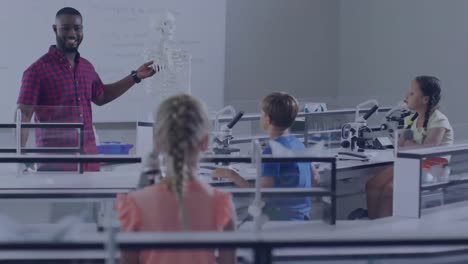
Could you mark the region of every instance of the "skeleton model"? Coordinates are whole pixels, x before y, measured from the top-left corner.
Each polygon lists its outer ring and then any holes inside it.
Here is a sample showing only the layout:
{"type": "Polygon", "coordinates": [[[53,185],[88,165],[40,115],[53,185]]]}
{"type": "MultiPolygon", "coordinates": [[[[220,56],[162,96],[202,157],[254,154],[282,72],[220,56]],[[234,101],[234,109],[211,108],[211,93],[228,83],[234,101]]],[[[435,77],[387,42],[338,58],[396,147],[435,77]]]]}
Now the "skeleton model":
{"type": "Polygon", "coordinates": [[[179,50],[174,48],[173,39],[175,28],[176,28],[174,15],[167,10],[160,18],[153,18],[149,38],[149,43],[148,47],[145,51],[147,57],[151,58],[155,62],[152,66],[156,71],[159,66],[160,70],[150,81],[146,82],[145,91],[149,94],[154,92],[161,101],[172,95],[183,92],[190,93],[191,63],[191,56],[185,51],[179,50]]]}

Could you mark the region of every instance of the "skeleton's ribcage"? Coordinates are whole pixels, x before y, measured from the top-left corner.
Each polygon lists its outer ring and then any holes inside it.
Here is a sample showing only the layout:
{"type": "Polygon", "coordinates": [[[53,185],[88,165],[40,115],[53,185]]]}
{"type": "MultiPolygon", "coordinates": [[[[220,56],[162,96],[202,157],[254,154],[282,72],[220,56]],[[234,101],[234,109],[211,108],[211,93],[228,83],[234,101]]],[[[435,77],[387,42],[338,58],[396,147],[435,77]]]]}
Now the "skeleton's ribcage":
{"type": "Polygon", "coordinates": [[[153,60],[163,69],[159,72],[145,84],[145,88],[146,92],[156,94],[161,101],[170,96],[181,93],[190,93],[190,59],[186,52],[178,51],[172,51],[170,57],[163,54],[157,54],[153,60]]]}

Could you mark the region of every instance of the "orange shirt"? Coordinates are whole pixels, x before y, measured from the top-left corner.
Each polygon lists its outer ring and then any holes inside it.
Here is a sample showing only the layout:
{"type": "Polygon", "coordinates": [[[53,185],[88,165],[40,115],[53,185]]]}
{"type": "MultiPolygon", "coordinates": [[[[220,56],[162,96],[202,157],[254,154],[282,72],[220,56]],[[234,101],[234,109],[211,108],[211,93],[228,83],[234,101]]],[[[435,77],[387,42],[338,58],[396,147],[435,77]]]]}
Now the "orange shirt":
{"type": "MultiPolygon", "coordinates": [[[[182,222],[179,215],[179,206],[175,196],[165,183],[151,186],[126,195],[118,195],[116,205],[122,229],[126,231],[175,232],[183,230],[182,222]]],[[[193,180],[186,184],[184,192],[184,203],[190,231],[223,231],[228,223],[235,218],[231,195],[215,189],[208,185],[197,180],[193,180]]],[[[140,251],[140,263],[148,264],[165,263],[216,263],[215,259],[214,250],[191,250],[189,251],[151,250],[140,251]]]]}

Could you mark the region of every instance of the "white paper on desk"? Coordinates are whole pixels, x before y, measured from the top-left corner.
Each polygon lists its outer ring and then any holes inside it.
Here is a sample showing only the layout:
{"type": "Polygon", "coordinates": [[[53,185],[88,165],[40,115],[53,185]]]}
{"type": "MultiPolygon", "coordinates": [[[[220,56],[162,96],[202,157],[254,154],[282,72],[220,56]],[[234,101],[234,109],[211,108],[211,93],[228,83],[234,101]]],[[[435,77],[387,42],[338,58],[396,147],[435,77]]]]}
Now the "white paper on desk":
{"type": "Polygon", "coordinates": [[[394,159],[394,157],[393,150],[380,150],[376,151],[366,151],[365,153],[371,161],[393,161],[394,159]]]}

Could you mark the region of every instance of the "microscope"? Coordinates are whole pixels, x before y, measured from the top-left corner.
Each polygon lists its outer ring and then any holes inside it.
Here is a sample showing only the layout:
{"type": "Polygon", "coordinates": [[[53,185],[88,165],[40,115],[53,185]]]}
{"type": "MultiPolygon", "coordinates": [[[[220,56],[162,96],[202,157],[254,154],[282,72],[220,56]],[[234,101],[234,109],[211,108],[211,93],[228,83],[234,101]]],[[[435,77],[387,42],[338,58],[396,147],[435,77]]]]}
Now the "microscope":
{"type": "Polygon", "coordinates": [[[235,137],[232,136],[232,129],[242,117],[245,113],[243,111],[239,111],[236,115],[233,106],[227,106],[219,111],[216,116],[215,122],[215,126],[214,139],[215,146],[212,150],[215,155],[229,155],[235,152],[240,152],[240,149],[236,148],[231,148],[230,145],[231,140],[235,137]],[[228,110],[235,115],[234,116],[231,121],[227,124],[219,128],[219,116],[228,110]]]}
{"type": "Polygon", "coordinates": [[[379,107],[377,100],[369,100],[360,104],[356,107],[355,116],[355,120],[356,121],[344,124],[341,129],[341,140],[340,144],[342,148],[351,150],[351,152],[364,152],[365,145],[364,134],[372,131],[367,125],[367,119],[377,111],[379,107]],[[362,116],[359,115],[360,110],[365,106],[371,104],[374,106],[364,115],[362,116]]]}
{"type": "Polygon", "coordinates": [[[143,167],[141,171],[137,188],[141,188],[158,183],[165,177],[165,168],[164,164],[163,155],[159,154],[153,151],[143,160],[143,167]]]}
{"type": "MultiPolygon", "coordinates": [[[[400,102],[396,107],[392,108],[386,115],[381,125],[377,128],[370,128],[366,126],[361,126],[358,128],[353,127],[349,128],[349,132],[358,131],[354,133],[355,137],[351,137],[351,143],[355,142],[355,145],[349,144],[352,151],[355,147],[359,152],[363,152],[366,149],[386,149],[395,148],[395,144],[397,144],[398,138],[398,130],[404,126],[405,118],[411,115],[411,111],[407,109],[406,104],[400,102]]],[[[417,118],[417,114],[414,114],[411,118],[410,122],[413,122],[417,118]]],[[[342,134],[347,135],[347,128],[345,128],[342,134]]],[[[343,142],[342,146],[344,147],[348,146],[348,144],[343,142]]],[[[344,127],[349,124],[345,124],[344,127]]],[[[365,119],[366,115],[363,119],[365,119]]]]}
{"type": "MultiPolygon", "coordinates": [[[[368,138],[373,139],[373,149],[379,149],[394,148],[398,142],[398,130],[403,127],[405,122],[405,118],[413,114],[407,107],[405,103],[399,103],[396,107],[392,108],[387,114],[384,121],[380,126],[380,128],[368,134],[365,134],[364,137],[368,138]]],[[[416,113],[411,117],[410,122],[413,122],[417,118],[418,114],[416,113]]]]}

